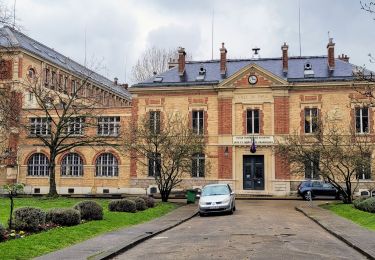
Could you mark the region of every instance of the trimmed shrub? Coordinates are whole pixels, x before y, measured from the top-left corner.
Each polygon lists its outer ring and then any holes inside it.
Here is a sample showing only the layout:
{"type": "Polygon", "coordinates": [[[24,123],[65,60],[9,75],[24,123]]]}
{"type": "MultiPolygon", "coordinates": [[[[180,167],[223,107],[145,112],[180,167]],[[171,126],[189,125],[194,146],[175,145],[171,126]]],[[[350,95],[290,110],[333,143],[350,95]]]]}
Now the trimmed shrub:
{"type": "Polygon", "coordinates": [[[112,200],[109,202],[108,207],[109,211],[117,211],[117,209],[118,205],[121,200],[119,199],[115,199],[117,200],[112,200]]]}
{"type": "Polygon", "coordinates": [[[80,224],[81,220],[80,210],[69,208],[55,208],[57,209],[52,209],[47,212],[46,217],[46,222],[51,222],[58,225],[63,226],[72,226],[80,224]]]}
{"type": "Polygon", "coordinates": [[[365,200],[358,204],[358,209],[372,213],[375,213],[375,197],[371,197],[366,199],[365,200]]]}
{"type": "Polygon", "coordinates": [[[132,213],[136,212],[136,203],[134,201],[127,199],[120,199],[122,200],[118,200],[117,204],[116,211],[123,212],[132,212],[132,213]]]}
{"type": "Polygon", "coordinates": [[[135,204],[136,204],[136,208],[138,211],[142,211],[147,209],[148,208],[146,203],[144,199],[140,197],[136,197],[134,200],[135,204]]]}
{"type": "Polygon", "coordinates": [[[4,241],[5,239],[6,230],[5,227],[0,224],[0,242],[4,241]]]}
{"type": "Polygon", "coordinates": [[[76,210],[80,211],[81,219],[88,220],[102,220],[103,218],[103,209],[97,202],[93,201],[81,201],[74,206],[74,209],[78,209],[76,210]]]}
{"type": "Polygon", "coordinates": [[[44,228],[46,215],[41,209],[32,207],[23,207],[21,208],[17,208],[14,212],[14,228],[17,230],[36,231],[40,230],[44,228]]]}
{"type": "Polygon", "coordinates": [[[358,209],[360,209],[360,204],[365,200],[367,199],[365,198],[359,198],[353,201],[353,206],[358,209]]]}
{"type": "Polygon", "coordinates": [[[140,197],[145,200],[143,201],[145,201],[148,208],[152,208],[155,207],[155,201],[153,197],[145,196],[140,197]]]}

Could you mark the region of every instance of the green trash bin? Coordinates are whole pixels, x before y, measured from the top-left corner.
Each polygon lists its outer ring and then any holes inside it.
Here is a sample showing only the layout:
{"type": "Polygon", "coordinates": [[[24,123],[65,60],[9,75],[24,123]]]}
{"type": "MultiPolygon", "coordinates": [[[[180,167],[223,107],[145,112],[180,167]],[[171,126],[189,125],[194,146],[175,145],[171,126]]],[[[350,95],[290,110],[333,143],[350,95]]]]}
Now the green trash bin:
{"type": "Polygon", "coordinates": [[[195,203],[196,198],[196,194],[197,194],[196,190],[192,189],[188,189],[186,192],[187,204],[191,203],[195,203]]]}

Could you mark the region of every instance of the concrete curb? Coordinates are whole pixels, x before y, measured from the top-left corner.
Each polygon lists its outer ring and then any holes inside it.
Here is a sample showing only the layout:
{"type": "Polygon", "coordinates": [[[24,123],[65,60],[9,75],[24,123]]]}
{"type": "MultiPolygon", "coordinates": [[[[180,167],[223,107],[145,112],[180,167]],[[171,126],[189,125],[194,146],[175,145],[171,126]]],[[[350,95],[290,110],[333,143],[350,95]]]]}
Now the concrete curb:
{"type": "Polygon", "coordinates": [[[117,246],[106,251],[89,257],[86,259],[95,260],[99,260],[110,259],[126,251],[147,240],[161,233],[169,230],[189,220],[194,217],[199,213],[195,211],[195,213],[175,223],[161,229],[156,232],[151,233],[149,234],[145,234],[139,237],[138,237],[129,243],[124,244],[119,246],[117,246]]]}
{"type": "Polygon", "coordinates": [[[320,222],[319,219],[318,219],[311,215],[306,212],[303,208],[297,206],[296,205],[295,210],[300,212],[313,221],[329,233],[348,245],[357,251],[365,256],[369,259],[375,259],[375,257],[367,252],[359,246],[351,242],[344,237],[333,230],[329,225],[325,225],[320,222]]]}

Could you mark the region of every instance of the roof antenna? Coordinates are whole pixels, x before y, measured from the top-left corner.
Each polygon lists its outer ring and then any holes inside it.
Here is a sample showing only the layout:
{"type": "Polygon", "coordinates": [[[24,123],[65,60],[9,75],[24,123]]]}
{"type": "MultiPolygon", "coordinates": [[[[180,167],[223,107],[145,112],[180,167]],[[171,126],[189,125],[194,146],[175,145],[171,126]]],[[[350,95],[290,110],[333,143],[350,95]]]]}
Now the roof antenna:
{"type": "Polygon", "coordinates": [[[14,0],[13,13],[13,29],[15,29],[15,25],[16,15],[16,0],[14,0]]]}
{"type": "Polygon", "coordinates": [[[212,15],[212,22],[211,27],[212,25],[211,31],[212,29],[211,36],[211,60],[213,60],[213,46],[214,30],[214,10],[213,8],[212,15]]]}
{"type": "Polygon", "coordinates": [[[301,1],[299,0],[299,23],[298,21],[299,25],[299,47],[300,57],[302,56],[301,53],[301,7],[300,5],[301,1]]]}
{"type": "Polygon", "coordinates": [[[86,35],[87,28],[85,25],[85,31],[84,46],[84,65],[86,68],[86,59],[87,53],[86,38],[87,38],[86,35]]]}

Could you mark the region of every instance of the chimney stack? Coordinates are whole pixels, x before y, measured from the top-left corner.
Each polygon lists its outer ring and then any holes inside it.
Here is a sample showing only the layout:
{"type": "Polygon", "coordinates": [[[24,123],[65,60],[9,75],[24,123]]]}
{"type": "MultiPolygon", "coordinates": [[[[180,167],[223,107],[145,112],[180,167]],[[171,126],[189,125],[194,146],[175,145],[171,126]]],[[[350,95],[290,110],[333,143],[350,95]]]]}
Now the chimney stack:
{"type": "Polygon", "coordinates": [[[338,59],[344,61],[345,62],[349,62],[349,57],[347,55],[341,54],[343,55],[340,55],[339,54],[338,59]]]}
{"type": "Polygon", "coordinates": [[[330,71],[333,71],[335,68],[335,62],[334,49],[335,43],[333,43],[333,39],[331,38],[329,38],[329,43],[327,44],[328,60],[328,67],[330,71]]]}
{"type": "Polygon", "coordinates": [[[220,72],[221,76],[225,76],[227,68],[226,62],[227,64],[227,59],[226,54],[227,56],[227,50],[224,46],[224,42],[223,41],[222,46],[220,49],[220,72]]]}
{"type": "Polygon", "coordinates": [[[180,47],[179,46],[178,53],[178,70],[179,76],[184,76],[185,70],[185,59],[186,53],[184,48],[180,47]]]}
{"type": "Polygon", "coordinates": [[[286,74],[288,73],[288,48],[289,46],[284,42],[285,43],[281,46],[282,54],[282,59],[283,73],[286,74]]]}
{"type": "Polygon", "coordinates": [[[124,84],[123,85],[124,89],[127,90],[128,88],[128,84],[126,83],[124,84]]]}
{"type": "Polygon", "coordinates": [[[117,85],[118,85],[118,78],[116,76],[114,79],[114,84],[117,85]]]}

